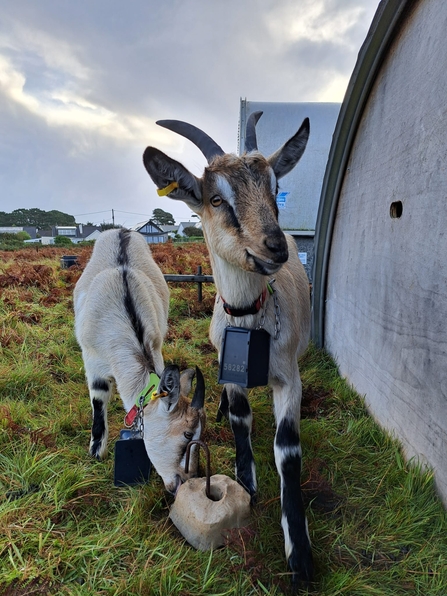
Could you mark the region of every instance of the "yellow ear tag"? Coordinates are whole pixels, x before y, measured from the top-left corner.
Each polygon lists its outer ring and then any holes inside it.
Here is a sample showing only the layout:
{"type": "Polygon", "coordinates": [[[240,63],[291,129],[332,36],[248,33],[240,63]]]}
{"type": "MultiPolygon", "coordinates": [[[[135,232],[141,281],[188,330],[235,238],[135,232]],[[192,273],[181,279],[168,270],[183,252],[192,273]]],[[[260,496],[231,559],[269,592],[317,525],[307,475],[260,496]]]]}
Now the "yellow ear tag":
{"type": "Polygon", "coordinates": [[[160,397],[164,397],[168,395],[168,393],[166,392],[157,393],[155,390],[152,394],[151,399],[151,401],[154,401],[160,398],[160,397]]]}
{"type": "Polygon", "coordinates": [[[157,189],[157,194],[160,196],[165,196],[167,195],[175,189],[178,188],[178,183],[175,181],[173,182],[164,188],[160,189],[157,189]]]}

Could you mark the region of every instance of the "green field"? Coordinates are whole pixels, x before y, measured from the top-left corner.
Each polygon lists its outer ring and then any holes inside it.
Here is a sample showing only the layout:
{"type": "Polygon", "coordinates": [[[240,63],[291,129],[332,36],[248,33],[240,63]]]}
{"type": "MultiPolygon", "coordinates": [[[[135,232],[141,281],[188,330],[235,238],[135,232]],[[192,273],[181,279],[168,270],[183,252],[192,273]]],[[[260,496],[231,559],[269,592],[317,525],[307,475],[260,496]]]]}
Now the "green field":
{"type": "MultiPolygon", "coordinates": [[[[274,423],[269,389],[259,388],[250,391],[254,419],[253,446],[257,464],[259,492],[250,527],[231,532],[226,547],[213,552],[199,552],[187,545],[167,516],[173,498],[165,493],[162,482],[154,471],[147,486],[117,489],[113,485],[113,444],[123,423],[124,412],[118,395],[110,406],[109,457],[101,464],[88,456],[91,413],[80,350],[73,335],[72,291],[81,268],[60,269],[60,251],[31,250],[0,255],[0,595],[41,595],[255,595],[287,593],[289,584],[280,525],[279,483],[273,456],[274,423]]],[[[447,596],[447,517],[434,490],[432,474],[405,462],[398,443],[381,431],[366,412],[361,398],[338,377],[335,365],[327,355],[311,346],[300,362],[304,389],[302,436],[304,463],[302,480],[316,569],[315,583],[309,594],[328,596],[447,596]]],[[[176,363],[183,367],[200,365],[207,384],[206,404],[208,423],[205,438],[211,450],[212,472],[233,475],[234,448],[229,425],[215,423],[220,387],[217,383],[217,358],[207,336],[213,298],[213,285],[204,286],[204,302],[197,304],[195,287],[171,286],[170,328],[164,348],[165,364],[176,363]]],[[[166,256],[158,260],[164,272],[196,273],[191,262],[181,271],[171,270],[166,256]]],[[[81,266],[88,257],[87,249],[82,249],[81,266]]]]}

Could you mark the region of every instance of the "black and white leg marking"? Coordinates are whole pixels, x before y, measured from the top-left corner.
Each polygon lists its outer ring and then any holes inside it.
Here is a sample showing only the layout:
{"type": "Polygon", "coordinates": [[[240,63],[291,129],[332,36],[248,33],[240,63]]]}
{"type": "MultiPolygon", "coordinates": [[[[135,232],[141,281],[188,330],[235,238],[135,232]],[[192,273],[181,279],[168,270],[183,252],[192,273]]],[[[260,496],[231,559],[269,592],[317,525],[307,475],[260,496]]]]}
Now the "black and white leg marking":
{"type": "Polygon", "coordinates": [[[105,379],[94,379],[90,386],[90,396],[92,408],[92,422],[90,446],[89,451],[91,456],[99,460],[103,459],[107,450],[108,429],[107,416],[107,408],[112,389],[110,381],[105,379]]]}
{"type": "Polygon", "coordinates": [[[293,582],[298,584],[302,582],[306,584],[313,580],[313,562],[311,548],[301,490],[300,478],[302,453],[297,420],[285,417],[278,424],[275,440],[274,450],[277,469],[281,480],[281,496],[282,516],[281,523],[284,534],[286,555],[290,569],[293,573],[293,582]]]}
{"type": "Polygon", "coordinates": [[[229,407],[229,418],[231,427],[235,438],[236,460],[236,479],[249,493],[253,498],[257,489],[255,465],[253,455],[251,443],[252,414],[245,390],[237,385],[226,385],[229,407]]]}
{"type": "Polygon", "coordinates": [[[221,422],[221,421],[223,417],[228,419],[229,417],[229,404],[227,392],[225,387],[224,387],[221,393],[220,402],[216,418],[216,422],[221,422]]]}

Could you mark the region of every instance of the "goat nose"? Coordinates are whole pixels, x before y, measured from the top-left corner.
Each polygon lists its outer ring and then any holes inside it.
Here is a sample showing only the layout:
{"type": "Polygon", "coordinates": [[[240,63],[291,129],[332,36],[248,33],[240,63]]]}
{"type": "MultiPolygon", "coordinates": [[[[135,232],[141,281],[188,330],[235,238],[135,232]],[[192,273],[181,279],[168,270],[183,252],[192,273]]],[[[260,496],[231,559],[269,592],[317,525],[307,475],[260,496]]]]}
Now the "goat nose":
{"type": "Polygon", "coordinates": [[[183,482],[183,480],[179,474],[176,474],[174,483],[168,488],[167,487],[168,492],[169,492],[175,496],[183,482]]]}
{"type": "Polygon", "coordinates": [[[264,242],[266,247],[274,256],[276,262],[286,262],[288,258],[288,249],[286,240],[282,232],[279,234],[271,235],[267,236],[264,242]]]}

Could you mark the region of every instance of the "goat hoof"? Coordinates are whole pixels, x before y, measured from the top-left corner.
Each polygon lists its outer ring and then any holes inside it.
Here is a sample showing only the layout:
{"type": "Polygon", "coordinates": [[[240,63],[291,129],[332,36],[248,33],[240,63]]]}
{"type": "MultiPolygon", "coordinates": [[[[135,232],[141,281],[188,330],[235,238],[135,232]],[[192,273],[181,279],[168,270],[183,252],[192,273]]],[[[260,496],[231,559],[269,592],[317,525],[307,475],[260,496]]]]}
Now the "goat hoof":
{"type": "Polygon", "coordinates": [[[102,461],[106,456],[106,452],[101,453],[100,446],[101,445],[94,444],[90,446],[89,452],[90,456],[94,459],[98,461],[102,461]]]}
{"type": "Polygon", "coordinates": [[[243,477],[237,476],[236,480],[249,494],[251,498],[251,503],[252,505],[256,503],[257,495],[257,490],[253,483],[251,479],[246,481],[243,477]]]}
{"type": "Polygon", "coordinates": [[[314,570],[312,553],[309,545],[305,545],[300,552],[293,552],[289,558],[288,562],[289,568],[292,572],[292,588],[294,592],[301,589],[310,589],[314,575],[314,570]]]}

